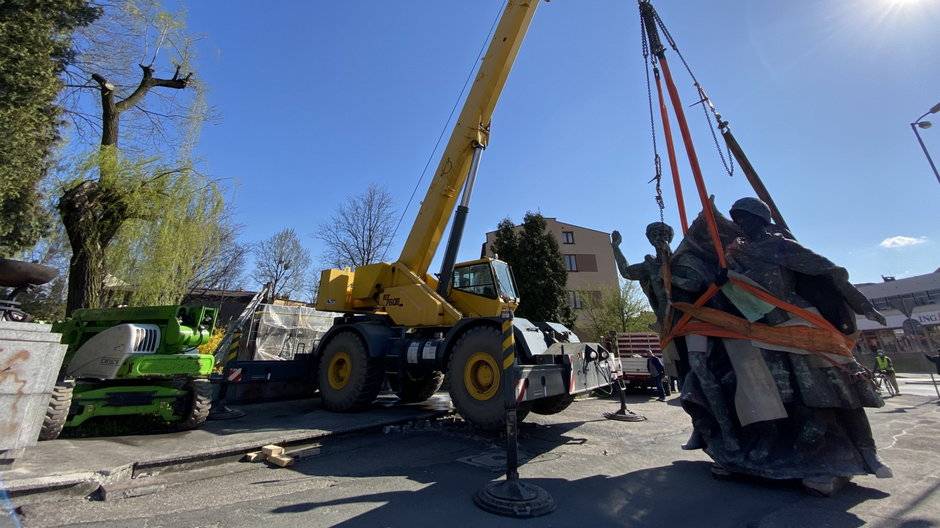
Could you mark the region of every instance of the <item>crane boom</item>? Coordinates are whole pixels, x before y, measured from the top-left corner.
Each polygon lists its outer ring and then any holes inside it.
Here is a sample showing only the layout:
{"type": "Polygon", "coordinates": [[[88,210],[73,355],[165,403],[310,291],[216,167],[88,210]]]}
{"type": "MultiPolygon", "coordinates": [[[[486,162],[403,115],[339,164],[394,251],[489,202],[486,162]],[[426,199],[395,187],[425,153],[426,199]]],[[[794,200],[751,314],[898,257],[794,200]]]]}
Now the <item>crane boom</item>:
{"type": "MultiPolygon", "coordinates": [[[[452,269],[442,273],[441,284],[427,272],[449,222],[462,189],[465,195],[457,213],[462,223],[471,185],[471,167],[478,167],[479,153],[488,145],[491,116],[540,0],[507,0],[506,4],[440,160],[439,164],[398,260],[393,263],[376,263],[359,266],[354,270],[323,270],[317,301],[317,309],[336,312],[386,314],[397,324],[407,326],[452,326],[465,316],[494,316],[507,309],[513,310],[518,300],[514,291],[484,296],[464,296],[463,302],[448,293],[452,277],[452,269]]],[[[453,267],[456,248],[455,241],[444,262],[453,267]]],[[[507,285],[511,278],[507,270],[503,282],[507,285]]],[[[498,273],[487,263],[490,275],[498,273]]]]}
{"type": "Polygon", "coordinates": [[[434,257],[442,236],[454,209],[460,190],[466,181],[474,149],[477,145],[484,148],[488,145],[490,123],[493,111],[538,4],[540,0],[509,0],[488,47],[481,65],[450,138],[442,154],[440,163],[403,248],[398,261],[418,277],[424,277],[434,257]]]}

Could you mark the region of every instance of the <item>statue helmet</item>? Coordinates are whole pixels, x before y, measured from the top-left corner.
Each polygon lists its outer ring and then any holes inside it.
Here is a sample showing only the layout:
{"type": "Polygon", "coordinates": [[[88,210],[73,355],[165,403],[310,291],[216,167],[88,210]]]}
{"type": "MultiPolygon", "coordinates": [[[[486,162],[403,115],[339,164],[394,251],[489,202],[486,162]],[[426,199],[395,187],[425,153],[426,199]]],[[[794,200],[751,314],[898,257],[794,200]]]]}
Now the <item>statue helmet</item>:
{"type": "Polygon", "coordinates": [[[646,234],[649,238],[653,233],[660,232],[666,240],[671,242],[674,235],[674,231],[672,227],[667,224],[663,222],[654,222],[649,224],[646,228],[646,234]]]}
{"type": "Polygon", "coordinates": [[[738,200],[731,207],[730,212],[733,218],[735,211],[740,211],[752,214],[762,219],[768,224],[772,223],[771,216],[771,212],[769,206],[764,202],[756,198],[750,197],[746,197],[738,200]]]}

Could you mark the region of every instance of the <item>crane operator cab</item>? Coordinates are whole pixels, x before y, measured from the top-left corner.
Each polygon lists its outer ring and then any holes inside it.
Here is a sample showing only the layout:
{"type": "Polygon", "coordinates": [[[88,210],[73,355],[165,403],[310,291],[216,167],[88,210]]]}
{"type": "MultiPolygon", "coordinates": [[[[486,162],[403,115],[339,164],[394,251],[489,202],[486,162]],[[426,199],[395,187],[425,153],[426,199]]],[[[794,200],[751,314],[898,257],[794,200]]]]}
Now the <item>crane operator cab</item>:
{"type": "Polygon", "coordinates": [[[511,270],[506,262],[488,258],[457,264],[454,268],[452,288],[448,297],[450,301],[468,316],[474,317],[499,315],[500,309],[498,305],[509,304],[513,310],[518,303],[518,296],[511,270]]]}
{"type": "Polygon", "coordinates": [[[484,260],[461,265],[454,268],[454,288],[493,299],[500,298],[517,299],[511,272],[507,263],[496,260],[484,260]]]}

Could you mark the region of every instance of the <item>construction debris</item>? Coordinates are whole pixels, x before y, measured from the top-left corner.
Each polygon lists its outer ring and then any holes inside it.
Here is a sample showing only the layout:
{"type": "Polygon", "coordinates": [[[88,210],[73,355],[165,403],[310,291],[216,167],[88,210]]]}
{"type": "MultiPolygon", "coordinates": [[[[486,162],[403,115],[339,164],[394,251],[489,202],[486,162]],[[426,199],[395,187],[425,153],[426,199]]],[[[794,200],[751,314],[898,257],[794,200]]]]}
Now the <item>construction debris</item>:
{"type": "Polygon", "coordinates": [[[273,444],[262,446],[261,451],[268,457],[275,456],[284,454],[285,451],[283,447],[273,444]]]}
{"type": "MultiPolygon", "coordinates": [[[[285,454],[285,449],[279,445],[270,444],[262,447],[260,451],[253,451],[246,454],[244,460],[248,462],[257,462],[266,461],[274,465],[281,467],[287,467],[293,465],[295,460],[292,456],[285,454]]],[[[317,453],[320,451],[317,447],[317,453]]]]}
{"type": "Polygon", "coordinates": [[[293,457],[286,455],[272,455],[267,458],[267,461],[271,463],[280,467],[287,467],[293,465],[294,461],[293,457]]]}
{"type": "Polygon", "coordinates": [[[244,459],[248,462],[260,462],[266,459],[266,455],[261,451],[254,451],[246,454],[244,459]]]}

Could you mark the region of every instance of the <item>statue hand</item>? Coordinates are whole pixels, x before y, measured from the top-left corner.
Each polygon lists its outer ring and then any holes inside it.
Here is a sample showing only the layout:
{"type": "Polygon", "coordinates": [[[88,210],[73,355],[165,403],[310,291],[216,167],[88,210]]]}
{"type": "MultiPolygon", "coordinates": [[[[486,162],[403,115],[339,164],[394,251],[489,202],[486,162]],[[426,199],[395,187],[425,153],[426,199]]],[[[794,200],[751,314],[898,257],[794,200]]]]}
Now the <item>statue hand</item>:
{"type": "Polygon", "coordinates": [[[867,319],[873,321],[880,323],[882,326],[886,326],[886,318],[879,312],[873,308],[869,308],[864,314],[867,319]]]}
{"type": "Polygon", "coordinates": [[[617,232],[616,230],[612,232],[611,237],[611,244],[616,247],[620,247],[619,246],[622,241],[622,237],[618,230],[617,232]]]}

